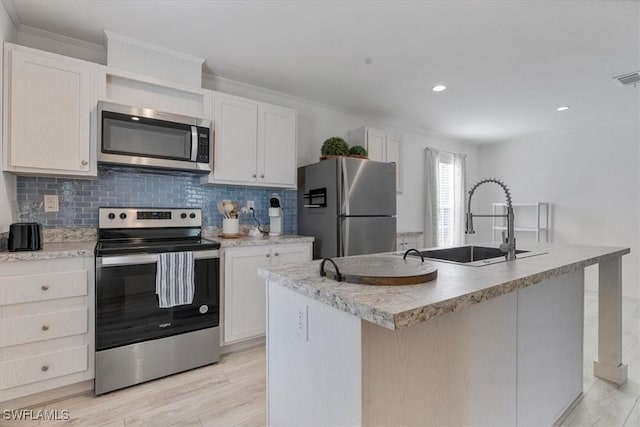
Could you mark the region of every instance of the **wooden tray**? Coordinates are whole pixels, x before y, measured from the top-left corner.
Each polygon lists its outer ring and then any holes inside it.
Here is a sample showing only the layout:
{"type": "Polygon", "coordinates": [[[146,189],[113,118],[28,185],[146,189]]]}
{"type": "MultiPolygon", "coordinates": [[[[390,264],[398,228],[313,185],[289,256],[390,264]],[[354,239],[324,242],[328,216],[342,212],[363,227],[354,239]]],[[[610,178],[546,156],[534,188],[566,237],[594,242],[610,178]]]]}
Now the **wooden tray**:
{"type": "Polygon", "coordinates": [[[365,256],[353,258],[336,258],[332,260],[337,264],[341,277],[337,277],[335,267],[328,261],[323,265],[326,276],[335,280],[358,284],[376,285],[385,286],[418,284],[432,281],[437,278],[437,268],[430,264],[414,258],[409,258],[405,260],[399,256],[365,256]]]}

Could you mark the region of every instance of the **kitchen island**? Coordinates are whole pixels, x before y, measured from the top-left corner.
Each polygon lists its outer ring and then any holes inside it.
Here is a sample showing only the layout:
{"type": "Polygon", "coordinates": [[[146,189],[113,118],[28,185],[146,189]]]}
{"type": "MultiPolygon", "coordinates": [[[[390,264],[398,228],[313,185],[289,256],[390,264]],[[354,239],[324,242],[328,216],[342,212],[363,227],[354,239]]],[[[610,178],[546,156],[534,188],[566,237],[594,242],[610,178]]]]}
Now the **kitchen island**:
{"type": "Polygon", "coordinates": [[[621,362],[621,257],[630,251],[626,248],[549,245],[535,249],[545,254],[477,267],[426,260],[438,268],[438,279],[429,283],[406,286],[374,286],[340,283],[319,275],[319,261],[260,269],[259,274],[266,279],[268,288],[267,367],[268,421],[272,425],[552,425],[582,392],[582,359],[584,268],[599,263],[599,357],[594,363],[594,375],[619,384],[626,380],[626,366],[621,362]]]}

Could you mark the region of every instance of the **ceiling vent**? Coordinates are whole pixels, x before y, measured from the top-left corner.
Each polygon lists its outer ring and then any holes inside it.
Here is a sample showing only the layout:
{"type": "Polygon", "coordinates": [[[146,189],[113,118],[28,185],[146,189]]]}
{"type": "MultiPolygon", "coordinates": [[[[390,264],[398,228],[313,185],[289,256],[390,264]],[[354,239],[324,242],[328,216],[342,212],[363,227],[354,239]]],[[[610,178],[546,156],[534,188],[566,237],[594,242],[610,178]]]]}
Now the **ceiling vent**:
{"type": "Polygon", "coordinates": [[[614,79],[618,81],[621,85],[625,86],[629,86],[633,85],[635,87],[639,82],[640,84],[640,71],[635,72],[629,73],[614,77],[614,79]]]}

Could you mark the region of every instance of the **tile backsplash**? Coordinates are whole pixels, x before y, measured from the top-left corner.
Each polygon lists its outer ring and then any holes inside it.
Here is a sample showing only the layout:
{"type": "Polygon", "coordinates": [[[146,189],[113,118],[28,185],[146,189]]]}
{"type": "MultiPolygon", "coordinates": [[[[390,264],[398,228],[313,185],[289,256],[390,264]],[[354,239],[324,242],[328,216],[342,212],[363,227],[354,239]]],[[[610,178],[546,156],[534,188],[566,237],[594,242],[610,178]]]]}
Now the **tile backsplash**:
{"type": "MultiPolygon", "coordinates": [[[[120,167],[100,166],[98,170],[98,178],[93,180],[43,177],[17,177],[17,221],[37,221],[50,228],[77,227],[98,227],[98,207],[183,207],[202,208],[204,225],[222,227],[222,217],[218,212],[216,204],[219,200],[228,199],[238,202],[238,206],[245,206],[247,200],[254,200],[256,216],[262,225],[269,224],[268,210],[270,194],[276,193],[280,196],[284,212],[284,233],[293,234],[297,231],[297,192],[293,190],[215,185],[201,185],[198,176],[188,175],[177,175],[120,167]],[[59,213],[45,213],[42,204],[44,195],[59,195],[59,213]]],[[[252,215],[241,215],[240,220],[241,225],[255,225],[252,215]]]]}

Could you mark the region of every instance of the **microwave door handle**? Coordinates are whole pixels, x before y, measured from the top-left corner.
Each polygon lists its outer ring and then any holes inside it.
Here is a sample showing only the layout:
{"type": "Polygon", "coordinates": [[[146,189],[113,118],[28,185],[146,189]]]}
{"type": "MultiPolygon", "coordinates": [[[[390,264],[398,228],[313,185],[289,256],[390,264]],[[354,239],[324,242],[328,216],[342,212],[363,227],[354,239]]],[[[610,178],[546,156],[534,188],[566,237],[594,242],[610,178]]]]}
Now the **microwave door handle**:
{"type": "Polygon", "coordinates": [[[191,156],[190,160],[194,163],[197,159],[198,149],[198,131],[196,126],[191,126],[191,156]]]}

